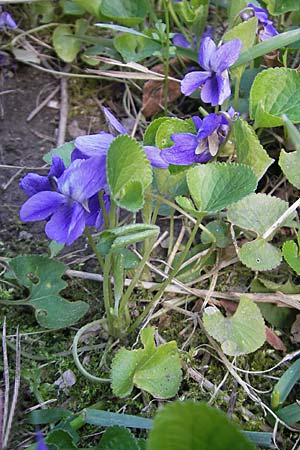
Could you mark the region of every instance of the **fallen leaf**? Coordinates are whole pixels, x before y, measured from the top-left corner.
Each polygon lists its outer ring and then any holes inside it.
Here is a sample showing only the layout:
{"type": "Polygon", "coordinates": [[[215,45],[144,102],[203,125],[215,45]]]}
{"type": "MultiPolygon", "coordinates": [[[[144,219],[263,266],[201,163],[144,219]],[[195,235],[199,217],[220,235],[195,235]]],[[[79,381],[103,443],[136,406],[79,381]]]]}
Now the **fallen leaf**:
{"type": "Polygon", "coordinates": [[[300,315],[299,313],[296,317],[296,319],[292,325],[291,330],[291,334],[290,338],[292,343],[296,344],[300,342],[300,315]]]}
{"type": "Polygon", "coordinates": [[[270,328],[266,326],[266,340],[268,343],[270,345],[276,350],[284,351],[285,353],[286,349],[286,348],[284,344],[278,335],[270,328]]]}
{"type": "MultiPolygon", "coordinates": [[[[156,114],[163,109],[164,97],[164,81],[148,80],[144,85],[143,91],[142,108],[143,113],[146,118],[151,117],[156,114]]],[[[174,101],[181,96],[180,83],[175,81],[169,80],[168,85],[168,103],[174,101]]],[[[151,68],[152,71],[159,73],[163,73],[164,69],[163,64],[159,64],[151,68]]],[[[170,59],[170,66],[178,66],[178,59],[170,59]]],[[[175,75],[174,71],[170,68],[169,73],[170,77],[175,75]]]]}

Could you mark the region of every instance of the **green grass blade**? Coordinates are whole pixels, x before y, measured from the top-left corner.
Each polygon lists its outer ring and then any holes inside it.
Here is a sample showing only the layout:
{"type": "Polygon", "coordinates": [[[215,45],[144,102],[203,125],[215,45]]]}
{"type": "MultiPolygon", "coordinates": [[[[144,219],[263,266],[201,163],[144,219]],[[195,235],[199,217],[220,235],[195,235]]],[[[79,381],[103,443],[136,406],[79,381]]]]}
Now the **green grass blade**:
{"type": "Polygon", "coordinates": [[[272,432],[259,432],[245,431],[243,432],[250,441],[254,444],[260,447],[269,448],[273,448],[272,432]]]}
{"type": "Polygon", "coordinates": [[[294,43],[296,41],[300,40],[300,28],[282,33],[275,36],[265,41],[258,44],[253,47],[242,53],[240,57],[237,61],[232,67],[233,68],[249,62],[257,58],[273,51],[294,43]]]}
{"type": "Polygon", "coordinates": [[[277,411],[276,412],[277,416],[288,425],[292,425],[300,421],[300,407],[297,403],[293,403],[293,404],[287,406],[277,411]]]}
{"type": "MultiPolygon", "coordinates": [[[[300,359],[299,359],[293,363],[284,373],[276,384],[273,390],[271,398],[271,405],[273,409],[277,409],[281,405],[282,405],[288,396],[293,387],[297,383],[300,378],[300,359]]],[[[300,412],[300,406],[299,409],[300,412]]]]}

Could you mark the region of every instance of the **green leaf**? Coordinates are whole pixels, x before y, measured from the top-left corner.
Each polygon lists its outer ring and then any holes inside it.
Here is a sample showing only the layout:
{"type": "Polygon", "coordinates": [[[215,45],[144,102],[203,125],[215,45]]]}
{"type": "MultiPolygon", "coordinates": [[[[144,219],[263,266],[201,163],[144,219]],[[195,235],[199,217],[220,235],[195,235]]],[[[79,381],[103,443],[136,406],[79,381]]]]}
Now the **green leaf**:
{"type": "Polygon", "coordinates": [[[90,13],[93,16],[99,19],[103,20],[106,18],[101,14],[100,9],[100,8],[102,1],[103,0],[73,0],[75,4],[79,6],[90,13]]]}
{"type": "Polygon", "coordinates": [[[246,8],[249,2],[248,0],[230,0],[229,5],[229,10],[228,15],[230,24],[230,28],[232,26],[236,18],[242,9],[246,8]]]}
{"type": "Polygon", "coordinates": [[[49,245],[50,255],[51,258],[53,258],[64,248],[64,244],[56,242],[57,241],[52,240],[49,245]]]}
{"type": "Polygon", "coordinates": [[[154,422],[154,426],[149,435],[148,446],[148,450],[205,450],[209,449],[216,450],[255,450],[255,448],[239,430],[233,423],[231,423],[224,413],[203,403],[199,403],[190,401],[184,402],[174,402],[169,404],[157,413],[154,422]]]}
{"type": "Polygon", "coordinates": [[[161,149],[170,147],[174,145],[174,143],[170,136],[175,133],[191,133],[195,134],[196,132],[195,126],[193,120],[191,119],[182,120],[182,119],[173,118],[169,119],[163,121],[157,130],[155,141],[156,146],[161,149]]]}
{"type": "MultiPolygon", "coordinates": [[[[286,211],[289,207],[288,203],[280,198],[260,193],[258,194],[252,193],[238,202],[229,207],[227,213],[227,217],[230,222],[239,227],[256,232],[261,237],[286,211]]],[[[295,217],[295,213],[293,213],[292,217],[295,217]]]]}
{"type": "MultiPolygon", "coordinates": [[[[148,126],[145,131],[144,136],[143,145],[148,146],[155,146],[156,144],[156,137],[157,131],[160,126],[164,122],[171,119],[164,117],[160,117],[158,118],[153,120],[148,126]]],[[[195,128],[194,131],[195,133],[195,128]]]]}
{"type": "Polygon", "coordinates": [[[264,239],[259,238],[255,240],[247,243],[243,245],[238,254],[239,258],[243,264],[255,271],[259,271],[272,270],[280,264],[281,260],[281,254],[280,250],[271,244],[265,241],[264,239]]]}
{"type": "Polygon", "coordinates": [[[267,7],[269,11],[272,15],[280,15],[287,12],[292,11],[299,11],[300,9],[299,1],[297,0],[264,0],[264,1],[267,5],[267,7]]]}
{"type": "Polygon", "coordinates": [[[289,394],[300,378],[300,359],[298,359],[288,368],[280,378],[274,387],[272,394],[271,401],[272,408],[277,408],[284,403],[287,398],[289,394]]]}
{"type": "Polygon", "coordinates": [[[52,39],[54,48],[58,56],[65,62],[72,62],[76,57],[80,50],[81,46],[80,41],[73,36],[73,32],[71,27],[63,24],[64,25],[60,25],[54,30],[52,39]]]}
{"type": "MultiPolygon", "coordinates": [[[[215,220],[206,224],[206,229],[210,231],[215,237],[216,246],[219,248],[226,248],[232,243],[232,239],[230,233],[229,224],[224,222],[221,220],[215,220]]],[[[205,229],[201,234],[201,242],[204,244],[208,244],[213,242],[212,238],[205,229]]]]}
{"type": "Polygon", "coordinates": [[[137,36],[131,35],[133,34],[126,34],[120,35],[115,38],[114,43],[116,49],[122,56],[126,62],[136,62],[153,55],[153,54],[161,49],[161,45],[157,42],[148,38],[137,36]]]}
{"type": "Polygon", "coordinates": [[[64,419],[71,416],[72,415],[71,411],[68,410],[63,408],[53,408],[49,409],[41,409],[34,411],[32,411],[28,416],[27,422],[31,424],[31,425],[52,424],[57,421],[64,419]]]}
{"type": "Polygon", "coordinates": [[[18,256],[12,259],[9,264],[20,284],[28,288],[29,294],[26,300],[26,305],[34,307],[36,319],[41,326],[46,328],[55,329],[71,326],[84,316],[88,309],[87,303],[81,301],[69,302],[60,296],[59,292],[67,286],[67,283],[61,278],[67,268],[63,263],[38,255],[27,255],[23,256],[18,256]]]}
{"type": "Polygon", "coordinates": [[[100,9],[103,14],[108,17],[114,21],[122,24],[128,26],[132,26],[137,24],[143,21],[147,13],[148,5],[146,0],[107,0],[102,0],[101,4],[100,9]]]}
{"type": "Polygon", "coordinates": [[[280,67],[268,69],[258,74],[255,79],[250,92],[250,115],[251,119],[255,119],[255,127],[275,127],[285,124],[281,116],[285,114],[292,122],[296,123],[300,122],[299,94],[300,86],[300,73],[294,70],[280,67]]]}
{"type": "MultiPolygon", "coordinates": [[[[224,36],[223,40],[226,42],[237,38],[241,40],[242,44],[243,44],[242,49],[243,52],[254,46],[256,38],[256,33],[258,25],[258,21],[256,17],[252,17],[252,18],[248,20],[237,25],[228,31],[224,36]]],[[[245,65],[241,65],[231,70],[231,74],[232,78],[240,78],[245,68],[245,65]]]]}
{"type": "Polygon", "coordinates": [[[85,12],[85,9],[81,8],[80,6],[75,4],[73,0],[60,0],[59,3],[59,4],[63,11],[63,14],[70,15],[78,15],[82,16],[85,12]]]}
{"type": "Polygon", "coordinates": [[[154,327],[145,328],[141,333],[141,337],[144,348],[130,351],[122,347],[117,353],[112,363],[111,377],[112,379],[112,387],[114,394],[120,397],[124,397],[130,394],[135,384],[139,388],[145,390],[155,397],[162,398],[169,398],[174,396],[178,391],[182,376],[181,371],[181,366],[176,342],[172,341],[155,348],[154,339],[154,327]]]}
{"type": "Polygon", "coordinates": [[[155,225],[146,224],[140,223],[142,224],[133,224],[107,230],[104,231],[100,234],[99,243],[100,250],[102,255],[106,255],[110,252],[112,253],[123,249],[133,244],[158,235],[160,228],[155,225]]]}
{"type": "Polygon", "coordinates": [[[283,421],[288,425],[292,425],[300,421],[300,406],[298,403],[294,403],[276,411],[276,415],[283,421]]]}
{"type": "Polygon", "coordinates": [[[120,413],[115,413],[108,411],[95,410],[91,409],[86,409],[84,417],[85,423],[89,424],[103,427],[112,426],[120,426],[128,428],[147,429],[152,428],[153,420],[146,418],[120,413]]]}
{"type": "Polygon", "coordinates": [[[291,240],[284,242],[282,249],[283,255],[283,256],[286,261],[293,270],[299,275],[300,275],[300,259],[299,248],[295,242],[291,240]]]}
{"type": "Polygon", "coordinates": [[[300,133],[298,129],[288,118],[284,113],[282,116],[287,132],[289,138],[293,144],[296,150],[300,152],[300,133]]]}
{"type": "Polygon", "coordinates": [[[255,132],[251,126],[244,120],[240,118],[240,119],[233,124],[233,139],[237,157],[236,161],[250,166],[255,173],[258,179],[262,177],[269,167],[274,161],[267,153],[260,143],[258,138],[255,132]]]}
{"type": "Polygon", "coordinates": [[[152,178],[152,169],[143,149],[134,139],[126,135],[121,135],[114,139],[109,148],[107,154],[106,162],[107,166],[107,177],[110,190],[112,196],[118,205],[130,211],[136,211],[143,207],[145,189],[151,184],[152,178]]]}
{"type": "Polygon", "coordinates": [[[101,439],[100,444],[94,450],[140,450],[137,440],[131,432],[125,428],[116,426],[114,426],[107,429],[103,435],[101,439]]]}
{"type": "Polygon", "coordinates": [[[193,216],[197,217],[201,217],[202,215],[202,213],[196,210],[191,199],[188,198],[183,196],[177,196],[175,200],[176,200],[176,202],[180,207],[193,216]]]}
{"type": "Polygon", "coordinates": [[[187,174],[187,181],[191,196],[197,208],[203,212],[214,212],[219,211],[254,191],[257,184],[257,180],[255,175],[251,168],[245,165],[230,163],[211,163],[206,165],[199,165],[190,169],[187,174]]]}
{"type": "Polygon", "coordinates": [[[71,160],[71,154],[75,148],[74,142],[72,141],[64,144],[52,150],[45,155],[44,154],[43,160],[49,164],[52,164],[52,155],[56,155],[60,157],[63,161],[66,167],[70,166],[71,160]]]}
{"type": "Polygon", "coordinates": [[[68,431],[64,429],[52,429],[48,434],[46,439],[46,443],[49,444],[53,444],[57,450],[79,450],[74,441],[72,434],[68,431]]]}
{"type": "Polygon", "coordinates": [[[242,295],[237,309],[232,317],[224,317],[220,311],[214,306],[206,308],[203,317],[203,323],[208,333],[220,343],[225,354],[232,356],[238,356],[254,352],[264,344],[266,338],[264,321],[258,306],[244,295],[242,295]]]}
{"type": "Polygon", "coordinates": [[[282,149],[280,153],[279,162],[280,168],[281,166],[282,171],[290,183],[297,188],[300,189],[300,151],[291,152],[287,153],[282,149]]]}

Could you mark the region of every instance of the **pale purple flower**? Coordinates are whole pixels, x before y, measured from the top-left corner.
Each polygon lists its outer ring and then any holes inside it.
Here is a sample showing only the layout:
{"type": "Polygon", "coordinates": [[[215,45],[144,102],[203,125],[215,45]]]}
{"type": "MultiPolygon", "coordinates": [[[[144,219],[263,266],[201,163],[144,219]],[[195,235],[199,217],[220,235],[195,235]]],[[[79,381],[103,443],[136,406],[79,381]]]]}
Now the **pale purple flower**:
{"type": "Polygon", "coordinates": [[[8,12],[2,11],[2,6],[0,6],[0,29],[5,30],[3,29],[10,28],[12,29],[17,28],[17,25],[12,17],[8,12]]]}
{"type": "Polygon", "coordinates": [[[228,119],[222,114],[218,114],[211,113],[203,119],[203,120],[196,116],[191,117],[194,122],[197,134],[187,133],[176,133],[171,135],[174,145],[161,151],[161,155],[168,163],[176,165],[189,165],[195,163],[205,163],[217,154],[220,145],[223,143],[227,136],[230,128],[228,119]]]}
{"type": "Polygon", "coordinates": [[[200,96],[203,102],[212,104],[212,106],[221,105],[229,97],[231,93],[228,68],[236,62],[242,49],[242,44],[241,40],[237,39],[232,40],[224,44],[217,48],[215,43],[210,37],[206,37],[201,44],[198,59],[199,64],[205,71],[193,71],[187,74],[181,82],[181,90],[184,95],[190,95],[199,88],[202,87],[200,96]]]}
{"type": "MultiPolygon", "coordinates": [[[[253,10],[253,14],[257,17],[259,26],[257,32],[258,36],[261,41],[264,41],[278,34],[278,32],[274,26],[273,25],[273,21],[268,18],[268,13],[265,9],[258,7],[252,3],[247,4],[247,8],[251,8],[253,10]]],[[[245,19],[244,15],[241,17],[245,19]]]]}
{"type": "MultiPolygon", "coordinates": [[[[101,132],[96,134],[80,136],[75,139],[75,149],[72,154],[72,161],[78,158],[82,158],[86,159],[91,157],[100,156],[106,156],[109,147],[115,137],[113,133],[101,132]]],[[[168,164],[160,157],[160,149],[154,146],[143,146],[146,155],[153,167],[160,168],[167,168],[168,164]]],[[[123,126],[107,108],[103,107],[103,111],[112,131],[121,134],[128,134],[127,130],[123,126]]]]}
{"type": "Polygon", "coordinates": [[[41,431],[38,430],[36,433],[36,438],[37,444],[35,448],[35,450],[48,450],[48,448],[45,442],[42,434],[41,431]]]}
{"type": "MultiPolygon", "coordinates": [[[[59,177],[54,176],[49,184],[45,177],[41,177],[39,186],[38,180],[33,177],[29,178],[21,183],[27,192],[31,196],[23,205],[20,212],[20,217],[22,221],[27,222],[43,220],[47,219],[45,230],[48,237],[60,243],[64,243],[68,245],[72,244],[78,237],[82,235],[87,225],[100,227],[103,222],[97,193],[106,186],[106,177],[105,156],[99,157],[93,157],[87,160],[83,159],[73,161],[69,167],[63,171],[59,177]],[[29,184],[31,179],[32,185],[29,184]]],[[[109,208],[109,199],[106,195],[104,198],[105,207],[109,208]]]]}

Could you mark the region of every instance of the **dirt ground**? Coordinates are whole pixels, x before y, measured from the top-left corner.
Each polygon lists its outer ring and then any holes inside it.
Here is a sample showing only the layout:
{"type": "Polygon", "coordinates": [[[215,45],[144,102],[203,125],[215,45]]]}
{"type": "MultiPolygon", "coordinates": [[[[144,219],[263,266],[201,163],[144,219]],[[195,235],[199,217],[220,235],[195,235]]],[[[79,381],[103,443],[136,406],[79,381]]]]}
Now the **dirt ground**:
{"type": "Polygon", "coordinates": [[[27,197],[19,187],[19,180],[29,171],[26,167],[34,168],[44,166],[43,155],[56,145],[55,135],[57,128],[59,114],[57,109],[46,107],[41,111],[29,122],[25,120],[41,101],[58,85],[59,81],[48,75],[25,66],[18,66],[15,71],[7,70],[1,72],[0,105],[0,191],[1,195],[0,210],[0,235],[1,245],[4,252],[8,249],[14,251],[16,247],[22,248],[22,242],[34,239],[33,233],[42,231],[41,224],[33,224],[21,225],[19,217],[19,209],[27,197]],[[17,166],[10,169],[6,166],[17,166]]]}

